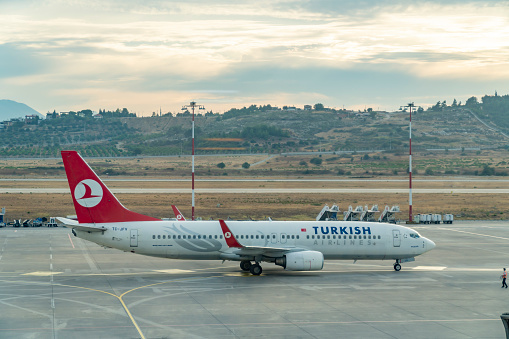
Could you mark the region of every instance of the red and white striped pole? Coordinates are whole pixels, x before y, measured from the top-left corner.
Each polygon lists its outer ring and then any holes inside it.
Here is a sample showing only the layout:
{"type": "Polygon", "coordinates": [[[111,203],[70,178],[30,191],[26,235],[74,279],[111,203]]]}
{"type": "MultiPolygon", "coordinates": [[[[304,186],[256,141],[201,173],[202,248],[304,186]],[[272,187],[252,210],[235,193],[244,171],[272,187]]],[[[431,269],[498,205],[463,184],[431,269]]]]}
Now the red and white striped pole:
{"type": "Polygon", "coordinates": [[[189,107],[193,108],[192,109],[192,220],[195,220],[195,138],[194,134],[195,126],[195,107],[198,107],[200,109],[205,109],[204,106],[200,105],[196,105],[196,102],[192,101],[189,105],[182,106],[182,110],[186,110],[189,107]]]}
{"type": "Polygon", "coordinates": [[[409,107],[410,116],[409,121],[409,222],[411,223],[413,222],[412,205],[412,146],[411,142],[412,138],[412,107],[414,107],[414,103],[410,103],[405,107],[409,107]]]}
{"type": "Polygon", "coordinates": [[[194,134],[195,118],[194,111],[196,102],[191,102],[192,108],[192,219],[194,222],[195,218],[195,138],[194,134]]]}

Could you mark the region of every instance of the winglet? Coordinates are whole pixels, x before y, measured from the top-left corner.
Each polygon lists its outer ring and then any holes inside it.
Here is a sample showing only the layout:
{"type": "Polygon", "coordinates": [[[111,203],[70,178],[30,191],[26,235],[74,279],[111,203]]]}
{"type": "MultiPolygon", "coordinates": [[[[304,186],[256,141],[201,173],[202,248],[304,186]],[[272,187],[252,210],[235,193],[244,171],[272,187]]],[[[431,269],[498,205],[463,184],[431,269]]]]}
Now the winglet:
{"type": "Polygon", "coordinates": [[[224,220],[219,220],[224,237],[229,248],[241,248],[244,247],[240,244],[239,244],[235,237],[226,224],[224,220]]]}
{"type": "Polygon", "coordinates": [[[182,213],[179,210],[175,205],[171,205],[172,208],[176,218],[179,221],[184,221],[186,220],[182,213]]]}

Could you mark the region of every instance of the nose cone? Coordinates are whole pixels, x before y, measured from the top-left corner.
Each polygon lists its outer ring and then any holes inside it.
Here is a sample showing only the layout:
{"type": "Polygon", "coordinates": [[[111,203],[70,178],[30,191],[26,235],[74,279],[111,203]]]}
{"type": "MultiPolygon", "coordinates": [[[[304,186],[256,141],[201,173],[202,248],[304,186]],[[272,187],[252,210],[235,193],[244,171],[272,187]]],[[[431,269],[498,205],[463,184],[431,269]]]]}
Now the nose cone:
{"type": "Polygon", "coordinates": [[[431,240],[426,238],[425,240],[426,244],[426,251],[429,251],[435,248],[436,246],[436,244],[431,240]]]}

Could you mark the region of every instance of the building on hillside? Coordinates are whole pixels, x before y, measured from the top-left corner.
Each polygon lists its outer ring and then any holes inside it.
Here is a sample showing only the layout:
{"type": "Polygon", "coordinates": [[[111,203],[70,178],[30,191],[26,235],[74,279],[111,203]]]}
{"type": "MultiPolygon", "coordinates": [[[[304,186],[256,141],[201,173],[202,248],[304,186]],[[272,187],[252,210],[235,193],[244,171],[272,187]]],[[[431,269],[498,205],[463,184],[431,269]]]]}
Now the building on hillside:
{"type": "Polygon", "coordinates": [[[38,115],[33,114],[31,115],[26,115],[25,118],[25,124],[30,125],[37,125],[39,123],[39,119],[40,119],[38,115]]]}
{"type": "Polygon", "coordinates": [[[289,111],[297,111],[297,108],[293,106],[285,106],[284,105],[283,110],[291,112],[289,111]]]}

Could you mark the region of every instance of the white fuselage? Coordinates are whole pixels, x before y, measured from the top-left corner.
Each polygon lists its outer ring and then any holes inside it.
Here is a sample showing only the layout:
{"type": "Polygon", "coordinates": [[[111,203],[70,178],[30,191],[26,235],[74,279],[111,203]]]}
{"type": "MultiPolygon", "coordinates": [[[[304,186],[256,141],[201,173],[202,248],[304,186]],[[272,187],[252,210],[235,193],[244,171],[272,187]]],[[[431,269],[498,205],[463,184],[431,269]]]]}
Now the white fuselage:
{"type": "MultiPolygon", "coordinates": [[[[227,221],[228,226],[239,243],[244,246],[286,248],[290,251],[294,248],[323,252],[324,259],[378,259],[400,259],[411,258],[431,250],[435,245],[431,240],[421,236],[413,229],[393,224],[349,221],[227,221]]],[[[209,260],[230,259],[231,250],[226,243],[218,221],[160,221],[127,222],[95,224],[96,227],[105,227],[105,232],[89,232],[76,229],[75,234],[79,237],[105,246],[150,256],[178,259],[190,259],[209,260]]],[[[270,250],[263,256],[271,257],[270,250]]]]}

